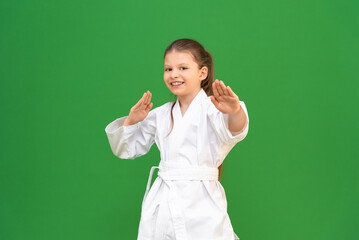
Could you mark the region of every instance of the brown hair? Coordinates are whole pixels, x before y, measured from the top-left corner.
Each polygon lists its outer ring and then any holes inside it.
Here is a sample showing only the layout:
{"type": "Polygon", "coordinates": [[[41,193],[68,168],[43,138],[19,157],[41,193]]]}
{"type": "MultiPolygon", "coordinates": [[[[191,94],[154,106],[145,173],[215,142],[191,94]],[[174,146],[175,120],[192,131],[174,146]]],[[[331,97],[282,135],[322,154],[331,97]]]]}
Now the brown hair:
{"type": "MultiPolygon", "coordinates": [[[[197,41],[193,39],[184,38],[182,39],[178,39],[172,42],[166,49],[164,55],[164,59],[167,53],[174,51],[183,52],[189,52],[192,56],[198,65],[200,69],[205,66],[208,68],[208,73],[206,79],[202,80],[201,84],[201,88],[206,92],[207,96],[213,95],[212,85],[214,81],[214,72],[212,55],[197,41]]],[[[173,101],[171,109],[171,129],[167,136],[171,133],[174,124],[173,115],[172,111],[176,101],[173,101]]],[[[220,182],[223,168],[223,163],[218,167],[219,171],[219,175],[218,179],[220,182]]]]}

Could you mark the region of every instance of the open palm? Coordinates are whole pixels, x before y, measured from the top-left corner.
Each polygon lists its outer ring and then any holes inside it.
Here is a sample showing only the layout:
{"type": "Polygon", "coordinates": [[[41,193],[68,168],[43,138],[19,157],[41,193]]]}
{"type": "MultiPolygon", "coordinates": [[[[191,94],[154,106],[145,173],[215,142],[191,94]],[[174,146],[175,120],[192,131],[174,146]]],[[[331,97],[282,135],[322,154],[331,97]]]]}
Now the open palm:
{"type": "Polygon", "coordinates": [[[212,102],[218,110],[222,112],[227,114],[236,112],[240,110],[240,102],[238,97],[232,90],[229,86],[226,87],[223,82],[224,81],[218,81],[217,79],[213,82],[212,86],[214,95],[210,97],[212,102]]]}
{"type": "Polygon", "coordinates": [[[148,91],[146,92],[145,92],[140,100],[131,108],[127,121],[128,124],[135,124],[145,119],[153,105],[154,104],[150,102],[152,94],[148,91]]]}

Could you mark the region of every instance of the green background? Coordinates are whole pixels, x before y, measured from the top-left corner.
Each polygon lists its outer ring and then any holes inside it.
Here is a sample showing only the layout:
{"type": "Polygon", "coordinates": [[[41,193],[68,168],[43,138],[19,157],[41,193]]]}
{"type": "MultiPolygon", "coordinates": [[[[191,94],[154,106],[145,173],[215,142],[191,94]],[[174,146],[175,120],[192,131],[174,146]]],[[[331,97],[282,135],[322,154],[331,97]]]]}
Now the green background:
{"type": "Polygon", "coordinates": [[[249,132],[246,138],[236,145],[225,160],[222,183],[226,191],[229,214],[235,231],[242,240],[359,239],[358,143],[359,1],[296,0],[292,1],[112,1],[33,1],[0,1],[1,150],[0,173],[0,239],[8,240],[39,239],[136,239],[142,201],[150,167],[159,163],[159,152],[155,144],[148,154],[134,160],[121,160],[112,154],[104,129],[108,123],[121,116],[125,116],[146,90],[152,91],[154,108],[174,99],[163,82],[163,54],[166,47],[177,38],[194,38],[213,54],[216,77],[225,82],[246,103],[250,120],[249,132]]]}

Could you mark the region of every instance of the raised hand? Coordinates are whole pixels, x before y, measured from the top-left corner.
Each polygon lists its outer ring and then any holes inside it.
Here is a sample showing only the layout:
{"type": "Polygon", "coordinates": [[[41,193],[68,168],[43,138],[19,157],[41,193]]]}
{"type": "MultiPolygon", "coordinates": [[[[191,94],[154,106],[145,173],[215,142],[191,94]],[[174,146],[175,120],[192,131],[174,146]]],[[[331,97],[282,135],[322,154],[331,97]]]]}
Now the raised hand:
{"type": "Polygon", "coordinates": [[[229,86],[226,87],[223,82],[224,81],[218,81],[218,79],[217,79],[213,82],[212,86],[214,95],[210,97],[212,102],[218,110],[222,112],[227,114],[234,113],[238,112],[241,108],[239,99],[238,97],[232,90],[229,86]]]}
{"type": "Polygon", "coordinates": [[[154,103],[150,102],[152,95],[149,90],[148,92],[145,92],[140,100],[131,108],[130,112],[123,125],[124,126],[132,125],[137,123],[145,119],[153,105],[153,104],[154,103]]]}

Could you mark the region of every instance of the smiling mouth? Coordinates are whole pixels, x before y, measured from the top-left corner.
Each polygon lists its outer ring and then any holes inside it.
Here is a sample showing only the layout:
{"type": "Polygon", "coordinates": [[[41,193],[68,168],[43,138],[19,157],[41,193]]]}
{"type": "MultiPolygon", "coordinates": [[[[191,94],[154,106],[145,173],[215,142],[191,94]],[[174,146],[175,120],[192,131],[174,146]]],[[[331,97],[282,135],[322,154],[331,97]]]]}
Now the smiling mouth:
{"type": "Polygon", "coordinates": [[[171,85],[174,86],[182,85],[184,83],[182,82],[172,82],[171,85]]]}

